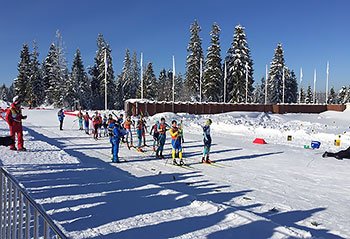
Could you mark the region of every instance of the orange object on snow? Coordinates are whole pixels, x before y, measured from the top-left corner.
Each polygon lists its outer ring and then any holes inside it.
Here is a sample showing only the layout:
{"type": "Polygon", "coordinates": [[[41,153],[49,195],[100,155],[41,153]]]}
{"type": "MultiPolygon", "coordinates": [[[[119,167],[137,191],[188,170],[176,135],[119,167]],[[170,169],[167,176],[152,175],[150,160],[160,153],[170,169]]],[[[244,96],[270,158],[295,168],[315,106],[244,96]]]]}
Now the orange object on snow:
{"type": "Polygon", "coordinates": [[[265,140],[261,138],[256,138],[253,142],[253,143],[258,144],[267,144],[265,140]]]}

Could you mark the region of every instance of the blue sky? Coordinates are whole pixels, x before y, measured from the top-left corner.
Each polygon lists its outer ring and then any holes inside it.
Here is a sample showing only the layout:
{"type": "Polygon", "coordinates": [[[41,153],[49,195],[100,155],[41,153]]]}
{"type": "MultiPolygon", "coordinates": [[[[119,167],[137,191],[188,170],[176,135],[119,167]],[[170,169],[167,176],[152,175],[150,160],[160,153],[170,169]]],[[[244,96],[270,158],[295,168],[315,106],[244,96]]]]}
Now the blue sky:
{"type": "Polygon", "coordinates": [[[313,70],[317,70],[317,90],[321,91],[325,89],[326,67],[327,60],[330,60],[330,86],[334,86],[338,89],[343,85],[349,85],[350,69],[350,33],[349,29],[350,17],[350,1],[344,0],[323,1],[319,0],[274,0],[270,1],[254,0],[239,1],[177,0],[138,1],[134,0],[124,1],[107,0],[103,1],[77,0],[48,1],[44,0],[33,1],[23,0],[12,1],[8,0],[0,0],[0,83],[10,84],[17,75],[17,65],[22,44],[25,42],[32,46],[32,40],[37,40],[41,60],[46,56],[50,44],[55,38],[55,30],[59,28],[66,44],[67,58],[71,65],[76,48],[80,48],[85,66],[92,65],[96,49],[96,40],[98,33],[102,33],[106,41],[111,45],[114,69],[117,75],[121,70],[126,47],[138,53],[143,52],[145,62],[153,61],[157,77],[162,67],[169,69],[172,65],[172,54],[176,59],[176,71],[184,73],[186,60],[190,24],[197,18],[202,29],[203,48],[206,52],[210,39],[209,33],[213,22],[217,22],[221,29],[222,56],[224,56],[232,41],[234,26],[240,24],[246,27],[246,32],[254,63],[256,81],[260,81],[265,74],[265,65],[270,63],[278,42],[282,42],[287,66],[295,70],[299,78],[300,67],[303,67],[303,86],[313,83],[313,70]]]}

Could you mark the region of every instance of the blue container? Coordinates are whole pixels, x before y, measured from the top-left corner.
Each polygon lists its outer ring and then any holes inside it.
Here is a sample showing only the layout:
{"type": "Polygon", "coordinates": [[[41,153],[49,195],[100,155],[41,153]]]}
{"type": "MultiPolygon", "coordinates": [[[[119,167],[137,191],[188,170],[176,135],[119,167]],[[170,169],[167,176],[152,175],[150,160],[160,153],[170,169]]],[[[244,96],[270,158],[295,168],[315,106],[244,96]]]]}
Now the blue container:
{"type": "Polygon", "coordinates": [[[311,144],[311,148],[314,149],[319,149],[319,148],[321,144],[319,141],[312,141],[311,144]]]}

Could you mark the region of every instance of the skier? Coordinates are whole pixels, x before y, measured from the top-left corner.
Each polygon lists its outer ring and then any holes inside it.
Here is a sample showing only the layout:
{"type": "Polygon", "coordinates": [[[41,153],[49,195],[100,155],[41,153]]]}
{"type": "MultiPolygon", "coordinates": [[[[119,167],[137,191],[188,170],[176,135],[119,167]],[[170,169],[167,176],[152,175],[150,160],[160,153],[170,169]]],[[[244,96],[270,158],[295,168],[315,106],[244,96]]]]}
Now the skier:
{"type": "Polygon", "coordinates": [[[63,108],[61,108],[58,113],[58,118],[60,122],[60,130],[63,130],[63,121],[65,116],[63,110],[63,108]]]}
{"type": "Polygon", "coordinates": [[[125,143],[125,139],[124,137],[126,130],[125,132],[124,125],[124,121],[123,114],[120,114],[119,118],[117,119],[118,123],[120,126],[120,128],[123,132],[121,139],[122,142],[125,143]]]}
{"type": "Polygon", "coordinates": [[[212,163],[209,158],[210,149],[212,141],[210,134],[210,126],[212,123],[211,119],[208,119],[205,126],[203,128],[203,132],[204,140],[203,138],[204,144],[204,148],[202,160],[202,163],[208,163],[208,164],[212,163]],[[206,160],[205,158],[206,156],[206,160]]]}
{"type": "Polygon", "coordinates": [[[26,151],[26,148],[24,148],[23,143],[23,138],[22,119],[27,119],[27,116],[23,116],[22,113],[21,109],[20,100],[18,96],[13,97],[13,103],[12,103],[10,108],[7,110],[6,119],[10,129],[10,136],[12,137],[13,143],[10,147],[11,150],[17,150],[15,146],[15,135],[17,132],[18,147],[18,151],[26,151]]]}
{"type": "Polygon", "coordinates": [[[85,129],[86,134],[89,134],[89,120],[91,120],[91,118],[88,113],[87,111],[84,117],[84,121],[85,129]]]}
{"type": "Polygon", "coordinates": [[[77,116],[79,123],[79,130],[83,130],[83,115],[81,111],[81,109],[80,109],[77,115],[77,116]]]}
{"type": "Polygon", "coordinates": [[[133,147],[133,140],[132,135],[131,126],[135,126],[134,125],[133,121],[131,121],[131,117],[129,116],[128,116],[125,121],[124,126],[124,127],[126,130],[126,143],[128,148],[133,147]],[[129,143],[129,135],[130,137],[130,146],[129,143]]]}
{"type": "Polygon", "coordinates": [[[144,122],[142,116],[139,116],[139,118],[137,122],[136,129],[137,134],[138,138],[138,152],[143,152],[142,147],[141,149],[142,141],[142,136],[144,125],[143,127],[144,122]]]}
{"type": "Polygon", "coordinates": [[[184,142],[183,131],[182,125],[182,121],[181,119],[181,123],[178,124],[178,132],[181,144],[185,143],[184,142]]]}
{"type": "Polygon", "coordinates": [[[97,140],[98,136],[98,130],[101,123],[101,120],[99,115],[97,111],[96,110],[96,114],[93,119],[94,135],[94,139],[97,140]]]}
{"type": "Polygon", "coordinates": [[[181,137],[179,134],[179,130],[177,126],[177,123],[174,119],[172,122],[172,126],[169,131],[170,134],[172,139],[172,145],[173,149],[172,152],[173,164],[176,165],[184,165],[184,163],[182,159],[182,152],[181,141],[181,137]],[[178,164],[176,160],[176,152],[178,152],[179,157],[180,161],[178,164]]]}
{"type": "Polygon", "coordinates": [[[322,156],[323,158],[328,157],[334,157],[339,160],[342,160],[343,158],[350,159],[350,148],[349,146],[346,150],[342,150],[336,153],[327,152],[327,150],[322,156]]]}
{"type": "Polygon", "coordinates": [[[119,126],[118,122],[114,122],[110,121],[112,122],[108,125],[108,127],[110,130],[110,142],[112,145],[112,152],[111,156],[112,162],[120,163],[118,155],[119,150],[119,146],[121,134],[119,130],[119,126]]]}
{"type": "Polygon", "coordinates": [[[108,125],[108,120],[106,114],[104,114],[104,116],[102,120],[102,125],[104,129],[104,137],[106,137],[108,133],[108,127],[107,129],[108,125]]]}
{"type": "Polygon", "coordinates": [[[146,143],[146,139],[145,132],[149,131],[147,130],[146,121],[142,116],[143,123],[142,134],[143,142],[144,142],[143,146],[147,146],[146,143]]]}
{"type": "Polygon", "coordinates": [[[157,151],[156,150],[156,144],[158,148],[159,140],[158,142],[159,136],[159,132],[157,130],[159,123],[159,121],[156,121],[156,122],[152,127],[150,131],[150,134],[151,136],[153,131],[153,152],[157,151]]]}
{"type": "Polygon", "coordinates": [[[158,125],[157,130],[159,133],[159,146],[156,152],[156,157],[164,159],[163,152],[164,146],[166,139],[166,129],[167,131],[170,127],[165,123],[165,118],[161,118],[161,123],[158,125]]]}

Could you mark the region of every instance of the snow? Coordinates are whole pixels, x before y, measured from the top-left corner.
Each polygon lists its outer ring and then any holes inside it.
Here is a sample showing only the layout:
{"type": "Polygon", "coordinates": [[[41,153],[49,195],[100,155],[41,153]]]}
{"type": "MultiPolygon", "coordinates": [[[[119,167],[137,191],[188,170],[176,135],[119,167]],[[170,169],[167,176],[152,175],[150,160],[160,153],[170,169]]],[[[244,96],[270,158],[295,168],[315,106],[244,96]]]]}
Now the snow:
{"type": "MultiPolygon", "coordinates": [[[[326,112],[319,114],[295,114],[277,115],[253,112],[237,112],[213,115],[198,115],[163,113],[147,118],[148,126],[164,116],[169,124],[172,119],[183,120],[184,130],[184,159],[194,170],[172,166],[154,158],[149,147],[144,155],[122,145],[120,150],[121,164],[111,164],[110,159],[110,145],[107,137],[96,141],[77,129],[75,117],[66,116],[63,131],[59,131],[57,110],[23,110],[29,117],[24,123],[25,146],[29,152],[14,152],[0,146],[1,164],[14,175],[36,200],[71,238],[301,238],[350,238],[350,224],[348,218],[350,210],[350,181],[349,177],[350,161],[320,157],[325,150],[336,151],[350,147],[349,124],[350,111],[338,112],[326,112]],[[201,164],[202,138],[201,127],[209,117],[213,120],[211,132],[213,140],[211,159],[218,163],[214,166],[201,164]],[[303,149],[304,145],[310,145],[312,140],[319,140],[322,146],[317,150],[303,149]],[[251,142],[257,137],[267,140],[268,145],[256,145],[251,142]],[[341,147],[334,146],[334,139],[341,139],[341,147]],[[293,141],[287,141],[288,134],[293,137],[293,141]]],[[[0,124],[0,135],[8,135],[8,125],[1,119],[0,124]]],[[[164,154],[170,156],[170,137],[168,136],[164,154]]],[[[147,144],[152,144],[150,135],[147,144]]]]}
{"type": "Polygon", "coordinates": [[[0,108],[5,109],[6,109],[6,108],[11,106],[11,103],[7,102],[3,100],[0,100],[0,108]]]}

